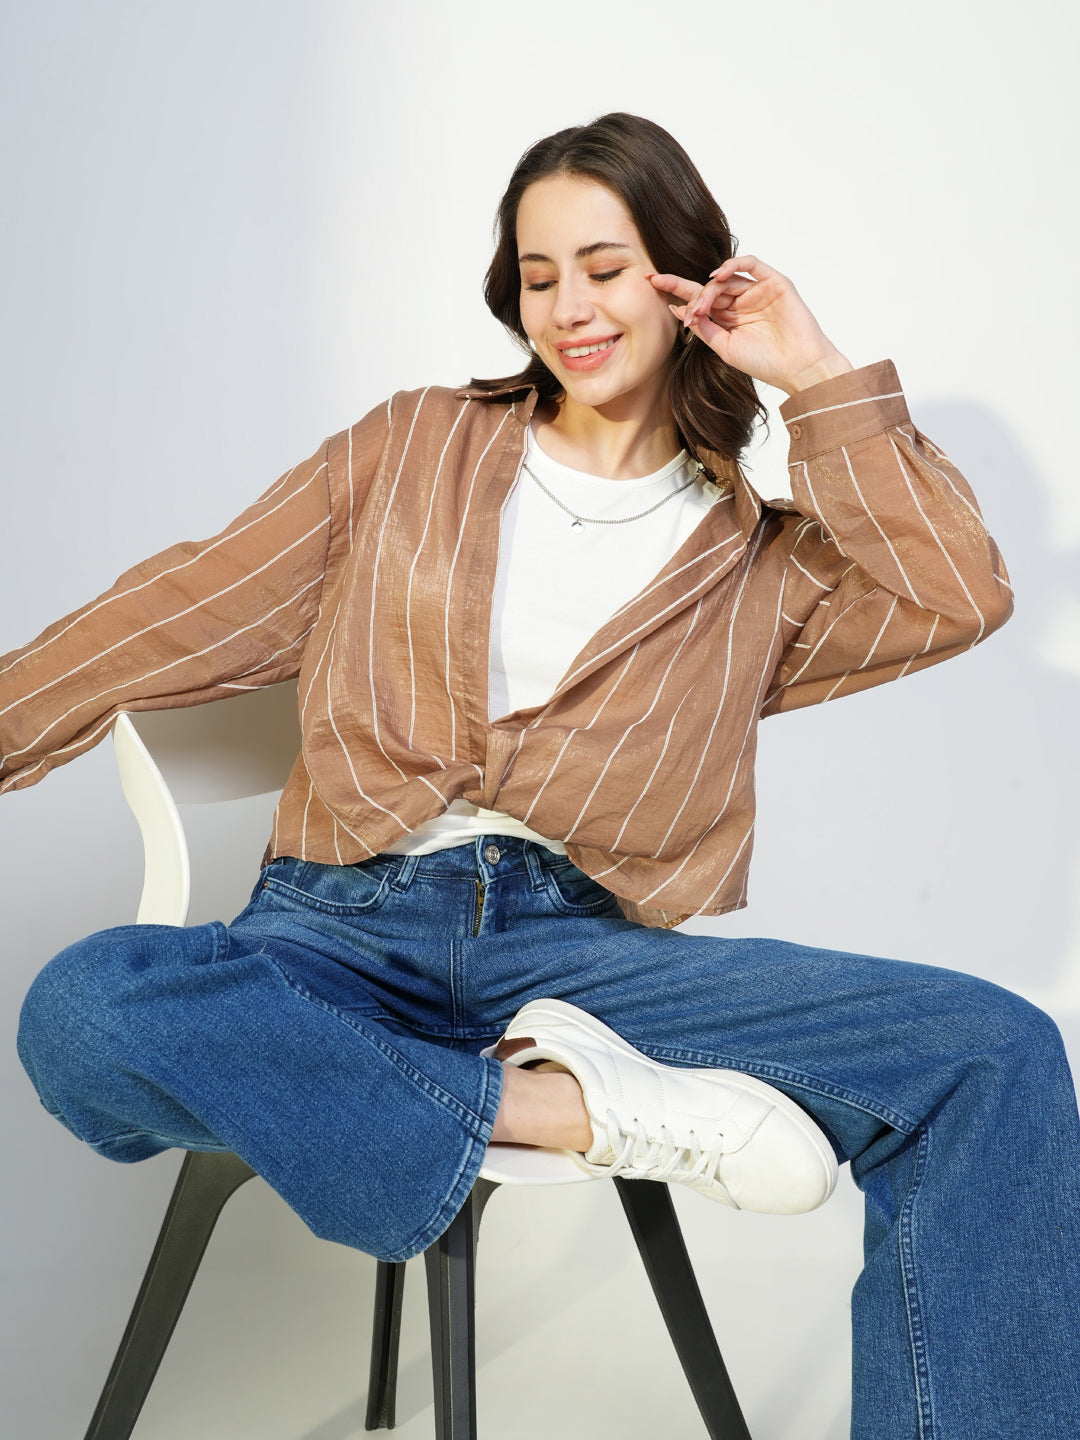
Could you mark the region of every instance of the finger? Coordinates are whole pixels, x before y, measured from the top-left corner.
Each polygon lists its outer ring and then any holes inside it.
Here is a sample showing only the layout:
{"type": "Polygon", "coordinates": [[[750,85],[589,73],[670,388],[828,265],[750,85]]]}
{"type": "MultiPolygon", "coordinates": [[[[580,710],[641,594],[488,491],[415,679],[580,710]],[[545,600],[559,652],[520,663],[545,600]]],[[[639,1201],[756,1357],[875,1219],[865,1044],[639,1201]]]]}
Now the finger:
{"type": "Polygon", "coordinates": [[[704,316],[694,322],[690,332],[708,346],[723,359],[728,360],[730,351],[730,343],[728,331],[722,326],[713,322],[708,316],[704,316]]]}
{"type": "Polygon", "coordinates": [[[726,334],[727,327],[715,321],[708,314],[699,316],[689,316],[689,306],[669,306],[672,311],[683,323],[687,331],[693,334],[709,343],[717,330],[726,334]]]}
{"type": "Polygon", "coordinates": [[[696,293],[690,298],[685,307],[687,320],[707,313],[718,292],[718,288],[715,282],[711,280],[704,285],[696,288],[696,293]]]}
{"type": "Polygon", "coordinates": [[[714,316],[731,311],[741,296],[754,289],[757,282],[741,277],[734,277],[731,281],[721,282],[719,290],[708,309],[698,312],[714,316]]]}
{"type": "Polygon", "coordinates": [[[695,283],[672,274],[664,274],[654,273],[646,276],[656,290],[676,295],[681,301],[688,301],[700,287],[695,283]]]}
{"type": "Polygon", "coordinates": [[[754,288],[758,282],[748,277],[736,274],[728,279],[711,282],[717,284],[720,294],[734,298],[739,296],[754,288]]]}
{"type": "Polygon", "coordinates": [[[763,280],[780,274],[754,255],[738,255],[732,257],[711,273],[711,278],[715,279],[719,278],[726,279],[740,272],[751,276],[756,280],[763,280]]]}
{"type": "Polygon", "coordinates": [[[726,280],[710,280],[702,289],[698,297],[688,302],[687,310],[691,316],[702,316],[728,309],[736,298],[752,288],[757,282],[741,276],[736,275],[726,280]]]}
{"type": "Polygon", "coordinates": [[[691,299],[687,306],[688,316],[694,318],[708,315],[712,312],[725,310],[745,288],[750,288],[754,282],[737,276],[735,280],[725,282],[713,280],[708,281],[695,298],[691,299]]]}
{"type": "Polygon", "coordinates": [[[680,306],[669,304],[669,309],[683,325],[689,331],[698,320],[703,317],[696,314],[691,303],[680,306]]]}
{"type": "Polygon", "coordinates": [[[689,306],[669,304],[668,308],[675,317],[684,327],[687,331],[691,331],[694,325],[698,323],[696,318],[689,317],[689,306]]]}

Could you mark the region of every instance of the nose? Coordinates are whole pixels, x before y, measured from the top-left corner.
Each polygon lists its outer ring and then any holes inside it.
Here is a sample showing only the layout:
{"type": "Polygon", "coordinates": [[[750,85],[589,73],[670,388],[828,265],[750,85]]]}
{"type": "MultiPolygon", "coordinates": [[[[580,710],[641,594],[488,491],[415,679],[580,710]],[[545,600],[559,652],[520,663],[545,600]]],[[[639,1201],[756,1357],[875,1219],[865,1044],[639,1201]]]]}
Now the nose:
{"type": "Polygon", "coordinates": [[[587,283],[583,277],[571,275],[562,278],[557,288],[556,299],[552,312],[552,323],[559,329],[570,330],[575,326],[590,322],[594,314],[594,308],[586,287],[587,283]]]}

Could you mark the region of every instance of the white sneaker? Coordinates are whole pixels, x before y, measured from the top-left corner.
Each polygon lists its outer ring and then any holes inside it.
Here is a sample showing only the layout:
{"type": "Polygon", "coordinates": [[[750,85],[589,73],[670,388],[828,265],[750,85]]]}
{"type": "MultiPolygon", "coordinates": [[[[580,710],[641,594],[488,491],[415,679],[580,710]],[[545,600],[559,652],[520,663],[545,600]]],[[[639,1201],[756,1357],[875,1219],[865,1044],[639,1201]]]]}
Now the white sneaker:
{"type": "Polygon", "coordinates": [[[515,1015],[499,1044],[485,1052],[515,1066],[546,1059],[561,1064],[579,1080],[595,1138],[587,1153],[565,1152],[576,1164],[598,1177],[614,1175],[681,1183],[733,1208],[780,1214],[803,1213],[824,1204],[837,1184],[838,1168],[833,1149],[813,1119],[785,1094],[755,1077],[723,1069],[686,1069],[659,1064],[641,1053],[597,1019],[565,1001],[544,999],[528,1003],[515,1015]]]}

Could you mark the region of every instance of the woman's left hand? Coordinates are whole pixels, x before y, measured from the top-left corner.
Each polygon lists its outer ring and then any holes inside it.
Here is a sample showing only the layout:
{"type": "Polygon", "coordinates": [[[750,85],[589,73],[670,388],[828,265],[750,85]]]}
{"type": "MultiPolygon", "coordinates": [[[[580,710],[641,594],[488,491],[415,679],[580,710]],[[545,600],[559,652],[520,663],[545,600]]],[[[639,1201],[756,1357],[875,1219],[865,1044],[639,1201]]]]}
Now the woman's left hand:
{"type": "Polygon", "coordinates": [[[854,368],[825,335],[790,280],[754,256],[735,256],[718,267],[704,286],[671,274],[654,274],[648,277],[655,290],[676,295],[683,303],[668,308],[696,336],[733,367],[791,394],[854,368]]]}

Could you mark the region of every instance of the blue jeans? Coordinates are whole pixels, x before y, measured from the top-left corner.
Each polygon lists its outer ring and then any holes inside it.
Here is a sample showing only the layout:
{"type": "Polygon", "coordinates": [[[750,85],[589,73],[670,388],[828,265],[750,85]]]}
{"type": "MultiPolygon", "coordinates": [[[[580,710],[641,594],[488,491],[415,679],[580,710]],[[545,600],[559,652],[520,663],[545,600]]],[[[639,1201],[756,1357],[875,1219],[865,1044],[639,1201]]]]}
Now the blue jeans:
{"type": "Polygon", "coordinates": [[[556,995],[599,1017],[643,1052],[670,1065],[732,1068],[759,1076],[798,1100],[824,1126],[866,1197],[865,1266],[854,1290],[854,1437],[863,1440],[1076,1440],[1080,1433],[1080,1129],[1068,1066],[1054,1023],[1014,994],[965,974],[766,940],[717,938],[642,928],[623,919],[611,896],[564,859],[528,842],[497,836],[425,857],[384,856],[343,868],[281,858],[264,869],[248,906],[230,926],[127,926],[94,935],[59,954],[34,981],[23,1010],[19,1053],[47,1108],[79,1137],[113,1160],[136,1161],[170,1147],[234,1150],[267,1180],[318,1234],[394,1261],[419,1253],[447,1227],[475,1181],[499,1102],[502,1067],[478,1054],[528,999],[556,995]]]}

